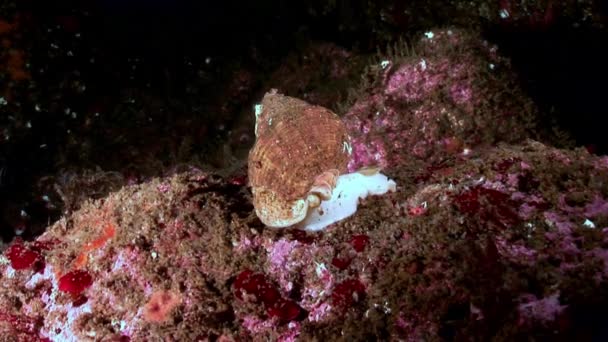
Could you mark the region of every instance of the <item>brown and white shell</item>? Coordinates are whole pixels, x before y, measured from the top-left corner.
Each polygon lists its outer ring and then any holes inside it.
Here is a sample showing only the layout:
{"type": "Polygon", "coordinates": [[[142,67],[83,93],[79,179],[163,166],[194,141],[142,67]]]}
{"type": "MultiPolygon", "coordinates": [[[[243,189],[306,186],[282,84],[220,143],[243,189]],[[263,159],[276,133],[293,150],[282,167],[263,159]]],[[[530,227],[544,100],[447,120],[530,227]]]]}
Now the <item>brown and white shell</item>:
{"type": "Polygon", "coordinates": [[[252,188],[254,205],[256,213],[263,223],[272,227],[287,227],[302,221],[306,216],[309,204],[307,198],[314,184],[318,184],[319,179],[327,178],[323,175],[345,172],[351,151],[350,138],[343,123],[337,115],[324,107],[312,105],[302,100],[282,95],[273,90],[265,94],[260,107],[256,107],[256,142],[249,154],[248,165],[249,184],[252,188]]]}

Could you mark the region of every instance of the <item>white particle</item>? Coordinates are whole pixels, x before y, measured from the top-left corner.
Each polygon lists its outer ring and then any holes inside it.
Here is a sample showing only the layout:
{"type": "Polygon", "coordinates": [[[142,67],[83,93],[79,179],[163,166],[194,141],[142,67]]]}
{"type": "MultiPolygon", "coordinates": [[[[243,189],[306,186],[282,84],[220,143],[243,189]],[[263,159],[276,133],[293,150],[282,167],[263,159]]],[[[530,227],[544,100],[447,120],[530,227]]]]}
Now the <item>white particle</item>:
{"type": "Polygon", "coordinates": [[[31,121],[27,121],[25,126],[28,128],[31,128],[32,126],[31,121]]]}
{"type": "Polygon", "coordinates": [[[352,147],[349,142],[345,141],[343,143],[343,152],[348,152],[349,155],[353,154],[352,153],[352,147]]]}
{"type": "Polygon", "coordinates": [[[34,108],[36,112],[40,112],[41,109],[39,105],[37,103],[34,108]]]}
{"type": "Polygon", "coordinates": [[[426,70],[427,65],[425,60],[423,58],[420,63],[419,63],[421,67],[421,68],[423,71],[426,70]]]}
{"type": "Polygon", "coordinates": [[[490,62],[489,67],[491,70],[494,70],[495,66],[492,62],[491,64],[490,62]]]}
{"type": "Polygon", "coordinates": [[[434,33],[430,31],[426,32],[423,34],[427,37],[425,38],[432,39],[434,37],[434,33]]]}
{"type": "Polygon", "coordinates": [[[503,19],[505,19],[509,17],[509,12],[505,9],[501,9],[499,12],[499,16],[503,19]]]}
{"type": "Polygon", "coordinates": [[[584,223],[582,224],[586,227],[590,228],[594,228],[596,227],[594,223],[590,220],[589,219],[585,219],[584,223]]]}
{"type": "Polygon", "coordinates": [[[380,64],[382,69],[384,69],[391,63],[387,60],[383,60],[380,64]]]}
{"type": "Polygon", "coordinates": [[[261,115],[263,108],[264,107],[260,104],[256,104],[254,107],[255,119],[256,117],[255,123],[254,132],[257,137],[258,125],[258,120],[260,115],[261,115]]]}
{"type": "Polygon", "coordinates": [[[158,254],[154,251],[152,251],[151,254],[152,258],[155,259],[157,258],[158,254]]]}
{"type": "Polygon", "coordinates": [[[4,105],[8,104],[8,103],[5,98],[0,96],[0,105],[4,105]]]}
{"type": "Polygon", "coordinates": [[[206,59],[205,57],[205,62],[206,64],[210,64],[211,62],[211,57],[207,57],[206,59]]]}
{"type": "Polygon", "coordinates": [[[322,276],[327,269],[324,263],[319,263],[315,262],[316,265],[315,270],[316,273],[318,277],[322,277],[322,276]]]}

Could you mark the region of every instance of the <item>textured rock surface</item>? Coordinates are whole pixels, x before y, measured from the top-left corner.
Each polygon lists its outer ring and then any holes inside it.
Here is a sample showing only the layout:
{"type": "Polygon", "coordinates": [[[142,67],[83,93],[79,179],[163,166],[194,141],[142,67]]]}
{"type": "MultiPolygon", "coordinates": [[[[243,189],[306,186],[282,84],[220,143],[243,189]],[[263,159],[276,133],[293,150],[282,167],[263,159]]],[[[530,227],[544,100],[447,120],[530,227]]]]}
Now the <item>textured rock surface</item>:
{"type": "Polygon", "coordinates": [[[34,242],[15,241],[0,258],[0,335],[16,341],[135,341],[160,339],[180,341],[215,340],[380,340],[501,339],[507,340],[563,338],[573,340],[602,336],[608,313],[608,158],[590,155],[585,149],[560,150],[529,139],[529,104],[509,82],[511,77],[491,48],[461,32],[436,31],[431,39],[423,37],[417,57],[390,61],[364,95],[363,91],[345,118],[360,143],[351,165],[382,164],[384,173],[398,181],[398,191],[362,202],[356,214],[321,233],[266,229],[255,216],[244,177],[222,177],[195,170],[126,187],[103,198],[84,203],[79,210],[63,217],[34,242]]]}
{"type": "Polygon", "coordinates": [[[369,69],[372,80],[361,89],[361,94],[343,118],[352,133],[354,157],[349,165],[351,171],[363,166],[373,164],[383,167],[440,163],[445,159],[461,155],[464,151],[494,144],[499,141],[517,143],[535,135],[536,122],[538,114],[534,104],[519,90],[507,60],[499,55],[495,47],[464,30],[429,30],[413,46],[414,53],[408,52],[406,46],[398,46],[393,56],[380,61],[369,69]]]}

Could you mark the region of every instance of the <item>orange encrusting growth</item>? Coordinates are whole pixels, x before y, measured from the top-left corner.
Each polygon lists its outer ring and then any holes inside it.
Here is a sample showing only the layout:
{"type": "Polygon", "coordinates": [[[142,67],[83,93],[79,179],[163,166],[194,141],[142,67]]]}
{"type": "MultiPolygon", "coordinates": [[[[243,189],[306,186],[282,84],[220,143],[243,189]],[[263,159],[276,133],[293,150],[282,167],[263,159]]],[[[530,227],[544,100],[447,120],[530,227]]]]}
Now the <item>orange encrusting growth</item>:
{"type": "Polygon", "coordinates": [[[81,252],[75,260],[72,268],[80,268],[86,265],[88,258],[90,252],[97,249],[103,247],[106,243],[108,241],[116,235],[116,230],[115,226],[111,223],[106,223],[103,230],[102,235],[96,238],[92,241],[86,243],[83,247],[81,252]]]}

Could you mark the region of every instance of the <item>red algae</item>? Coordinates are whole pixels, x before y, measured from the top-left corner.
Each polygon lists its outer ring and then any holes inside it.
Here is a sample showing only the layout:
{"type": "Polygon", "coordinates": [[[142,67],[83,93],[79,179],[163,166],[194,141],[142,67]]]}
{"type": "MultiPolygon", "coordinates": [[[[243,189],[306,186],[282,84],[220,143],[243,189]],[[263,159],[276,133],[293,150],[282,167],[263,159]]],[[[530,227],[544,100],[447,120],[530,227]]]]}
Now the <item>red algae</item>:
{"type": "Polygon", "coordinates": [[[283,298],[275,286],[269,282],[263,274],[254,273],[250,270],[245,270],[238,275],[235,281],[234,286],[235,296],[243,301],[250,297],[255,303],[262,303],[267,308],[267,312],[270,317],[277,317],[282,321],[289,321],[294,320],[300,316],[303,312],[302,308],[292,301],[287,299],[283,298]]]}
{"type": "Polygon", "coordinates": [[[359,234],[352,237],[350,242],[356,252],[363,252],[368,244],[370,240],[368,236],[363,234],[359,234]]]}
{"type": "Polygon", "coordinates": [[[332,293],[332,300],[333,304],[342,308],[346,309],[350,307],[355,303],[363,300],[365,293],[365,287],[359,280],[355,279],[348,279],[340,283],[335,286],[332,293]]]}
{"type": "Polygon", "coordinates": [[[12,267],[16,270],[21,270],[28,269],[32,267],[36,261],[40,260],[40,256],[41,257],[39,253],[26,247],[20,240],[15,240],[7,250],[6,254],[10,261],[12,267]]]}
{"type": "Polygon", "coordinates": [[[43,272],[45,264],[44,258],[44,254],[57,244],[57,240],[53,241],[45,241],[39,240],[29,243],[31,242],[26,243],[21,238],[16,238],[4,253],[11,262],[11,267],[16,270],[23,270],[32,269],[36,272],[43,272]]]}
{"type": "Polygon", "coordinates": [[[59,290],[63,292],[68,293],[74,296],[81,294],[86,289],[92,285],[93,279],[91,275],[87,271],[83,270],[75,270],[67,273],[59,278],[58,285],[59,290]]]}

